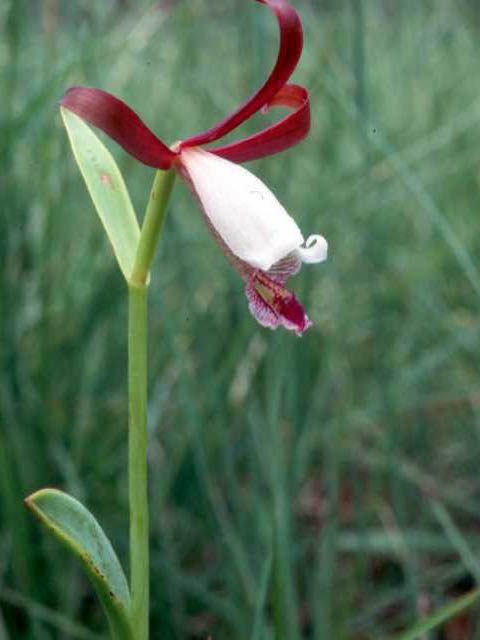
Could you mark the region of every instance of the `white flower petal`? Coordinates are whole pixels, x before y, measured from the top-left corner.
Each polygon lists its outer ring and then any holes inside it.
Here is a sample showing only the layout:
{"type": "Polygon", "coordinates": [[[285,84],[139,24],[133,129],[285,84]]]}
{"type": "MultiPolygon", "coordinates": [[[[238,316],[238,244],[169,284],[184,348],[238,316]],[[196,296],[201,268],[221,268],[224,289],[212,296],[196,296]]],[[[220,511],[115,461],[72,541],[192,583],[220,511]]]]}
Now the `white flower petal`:
{"type": "Polygon", "coordinates": [[[305,260],[303,255],[306,251],[309,257],[317,254],[314,250],[300,248],[304,241],[299,227],[269,189],[255,176],[242,167],[198,148],[186,148],[181,154],[182,171],[196,194],[209,221],[233,254],[253,267],[266,271],[274,264],[293,251],[298,250],[304,261],[316,262],[318,259],[305,260]]]}
{"type": "Polygon", "coordinates": [[[328,249],[328,244],[325,238],[320,235],[310,235],[303,246],[298,248],[297,252],[302,262],[309,263],[316,263],[324,261],[327,259],[328,249]]]}

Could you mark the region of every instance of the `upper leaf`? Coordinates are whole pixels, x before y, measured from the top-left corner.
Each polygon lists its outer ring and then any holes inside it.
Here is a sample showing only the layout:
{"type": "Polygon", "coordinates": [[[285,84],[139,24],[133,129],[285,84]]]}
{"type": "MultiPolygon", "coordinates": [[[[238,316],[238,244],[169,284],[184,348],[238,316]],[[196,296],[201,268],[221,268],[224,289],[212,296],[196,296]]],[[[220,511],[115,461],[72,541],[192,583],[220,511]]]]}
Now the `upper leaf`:
{"type": "Polygon", "coordinates": [[[133,640],[130,618],[131,612],[130,594],[125,576],[117,557],[105,533],[91,513],[79,502],[63,492],[53,489],[43,489],[26,498],[25,502],[27,506],[40,521],[44,525],[68,548],[79,558],[100,599],[108,619],[112,636],[116,640],[133,640]]]}
{"type": "Polygon", "coordinates": [[[61,107],[62,117],[69,136],[74,155],[85,181],[89,192],[112,246],[122,272],[124,276],[128,280],[133,268],[140,235],[139,225],[126,187],[119,169],[113,157],[96,135],[77,115],[61,107]]]}

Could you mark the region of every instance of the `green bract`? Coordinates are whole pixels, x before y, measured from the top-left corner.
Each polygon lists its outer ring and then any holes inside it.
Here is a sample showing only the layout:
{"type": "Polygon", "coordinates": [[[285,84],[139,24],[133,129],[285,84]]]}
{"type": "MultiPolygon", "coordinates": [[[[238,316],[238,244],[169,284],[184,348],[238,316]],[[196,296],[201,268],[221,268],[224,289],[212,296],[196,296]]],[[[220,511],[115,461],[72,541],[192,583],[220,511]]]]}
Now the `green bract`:
{"type": "Polygon", "coordinates": [[[128,280],[133,268],[140,235],[140,231],[136,215],[123,179],[119,169],[113,157],[93,131],[77,116],[66,109],[61,108],[62,117],[69,136],[73,152],[91,197],[110,241],[124,277],[128,280]]]}

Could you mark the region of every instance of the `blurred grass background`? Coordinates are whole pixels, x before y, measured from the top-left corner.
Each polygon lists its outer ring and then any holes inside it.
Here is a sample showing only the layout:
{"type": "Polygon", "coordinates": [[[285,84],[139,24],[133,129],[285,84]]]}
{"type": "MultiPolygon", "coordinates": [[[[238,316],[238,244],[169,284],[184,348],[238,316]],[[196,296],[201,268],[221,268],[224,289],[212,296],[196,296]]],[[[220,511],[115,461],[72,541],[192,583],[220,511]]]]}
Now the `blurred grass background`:
{"type": "MultiPolygon", "coordinates": [[[[295,0],[305,27],[305,50],[294,80],[310,89],[314,125],[310,137],[294,150],[250,165],[295,216],[305,234],[320,232],[330,240],[330,261],[319,267],[306,267],[291,283],[315,325],[303,338],[259,328],[248,313],[241,282],[215,246],[182,183],[177,184],[150,290],[150,449],[152,573],[152,638],[273,640],[275,620],[287,639],[382,639],[412,625],[421,616],[480,583],[480,215],[480,80],[478,72],[480,13],[476,0],[324,0],[295,0]]],[[[101,522],[125,564],[128,547],[126,520],[126,291],[70,151],[56,105],[68,85],[97,85],[126,99],[167,143],[210,127],[262,83],[276,58],[277,28],[267,9],[251,2],[200,0],[101,0],[0,0],[0,640],[106,637],[101,611],[76,563],[25,512],[21,499],[41,486],[58,486],[86,503],[101,522]]],[[[143,211],[154,174],[109,143],[122,169],[138,213],[143,211]]],[[[474,608],[428,636],[432,639],[458,640],[480,637],[480,617],[474,608]]],[[[259,115],[243,128],[252,133],[266,121],[259,115]]]]}

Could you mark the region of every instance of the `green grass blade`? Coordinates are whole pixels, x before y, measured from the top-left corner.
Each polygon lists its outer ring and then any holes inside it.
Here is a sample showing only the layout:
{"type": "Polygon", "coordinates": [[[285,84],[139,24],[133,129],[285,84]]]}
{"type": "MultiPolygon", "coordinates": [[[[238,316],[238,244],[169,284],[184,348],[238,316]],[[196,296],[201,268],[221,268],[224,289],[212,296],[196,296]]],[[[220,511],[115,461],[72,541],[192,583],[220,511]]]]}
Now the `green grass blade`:
{"type": "Polygon", "coordinates": [[[253,628],[251,636],[252,640],[261,640],[263,623],[263,616],[268,593],[268,588],[272,572],[273,556],[273,551],[270,550],[265,560],[262,572],[255,608],[255,612],[253,628]]]}
{"type": "Polygon", "coordinates": [[[425,618],[413,628],[395,637],[395,640],[414,640],[421,637],[433,629],[456,615],[474,603],[480,597],[480,589],[477,589],[472,592],[468,593],[436,611],[432,614],[425,618]]]}
{"type": "Polygon", "coordinates": [[[473,575],[478,585],[480,581],[480,564],[467,539],[456,524],[448,511],[441,502],[434,500],[431,505],[432,511],[443,528],[448,539],[456,550],[459,556],[462,560],[467,571],[473,575]]]}
{"type": "Polygon", "coordinates": [[[139,225],[126,187],[119,169],[113,157],[93,131],[79,117],[65,109],[61,108],[62,117],[69,136],[74,155],[87,186],[90,195],[110,241],[124,277],[128,280],[133,267],[140,235],[139,225]]]}
{"type": "MultiPolygon", "coordinates": [[[[27,611],[31,617],[48,625],[55,629],[70,640],[104,640],[104,636],[90,631],[82,625],[74,622],[64,615],[58,612],[40,604],[32,599],[26,597],[21,593],[0,585],[0,602],[6,603],[20,609],[27,611]]],[[[2,629],[1,611],[0,614],[0,640],[11,640],[11,635],[4,635],[7,631],[6,627],[2,629]]]]}
{"type": "Polygon", "coordinates": [[[79,558],[100,599],[109,622],[112,637],[118,640],[132,640],[133,636],[130,623],[131,607],[129,591],[125,576],[115,553],[108,539],[99,524],[88,510],[79,502],[63,492],[53,489],[43,489],[29,496],[25,501],[26,505],[40,521],[44,525],[79,558]]]}

